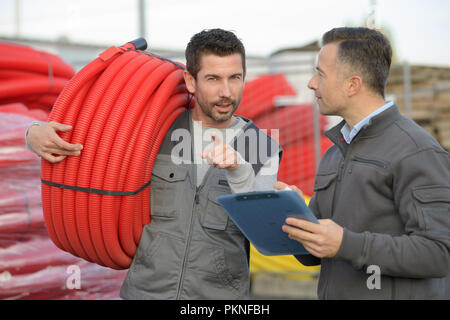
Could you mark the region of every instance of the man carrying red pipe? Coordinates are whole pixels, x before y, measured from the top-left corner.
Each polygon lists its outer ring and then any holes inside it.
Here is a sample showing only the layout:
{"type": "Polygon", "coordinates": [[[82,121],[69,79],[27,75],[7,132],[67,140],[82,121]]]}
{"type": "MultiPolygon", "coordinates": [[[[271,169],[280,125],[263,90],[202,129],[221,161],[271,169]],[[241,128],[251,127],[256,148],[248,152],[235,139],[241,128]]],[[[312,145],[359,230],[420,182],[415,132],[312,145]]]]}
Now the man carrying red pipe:
{"type": "MultiPolygon", "coordinates": [[[[215,199],[221,195],[233,193],[273,189],[281,156],[281,147],[256,127],[252,121],[234,114],[242,95],[246,71],[244,46],[232,32],[216,29],[203,31],[193,36],[186,49],[187,69],[183,72],[188,91],[195,96],[195,107],[181,114],[167,132],[153,167],[151,183],[151,223],[144,227],[140,242],[120,294],[123,299],[244,299],[249,297],[249,243],[215,199]]],[[[82,154],[83,145],[66,143],[55,131],[70,131],[71,127],[56,122],[32,124],[27,133],[28,147],[47,161],[58,162],[69,156],[77,156],[82,154]]]]}

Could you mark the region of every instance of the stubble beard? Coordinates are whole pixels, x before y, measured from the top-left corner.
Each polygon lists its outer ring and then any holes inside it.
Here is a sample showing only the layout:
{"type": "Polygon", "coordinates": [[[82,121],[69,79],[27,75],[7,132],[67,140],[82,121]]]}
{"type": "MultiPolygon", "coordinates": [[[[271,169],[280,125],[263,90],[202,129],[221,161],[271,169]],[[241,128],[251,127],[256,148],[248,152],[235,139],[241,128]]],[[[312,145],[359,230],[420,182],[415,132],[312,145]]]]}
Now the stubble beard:
{"type": "Polygon", "coordinates": [[[232,99],[224,99],[210,103],[203,103],[199,101],[198,102],[199,105],[205,115],[206,115],[215,121],[219,123],[222,123],[228,121],[233,115],[239,104],[236,100],[232,99]],[[228,104],[232,105],[232,107],[230,111],[226,112],[227,113],[218,111],[215,107],[215,105],[220,105],[223,104],[228,104]]]}

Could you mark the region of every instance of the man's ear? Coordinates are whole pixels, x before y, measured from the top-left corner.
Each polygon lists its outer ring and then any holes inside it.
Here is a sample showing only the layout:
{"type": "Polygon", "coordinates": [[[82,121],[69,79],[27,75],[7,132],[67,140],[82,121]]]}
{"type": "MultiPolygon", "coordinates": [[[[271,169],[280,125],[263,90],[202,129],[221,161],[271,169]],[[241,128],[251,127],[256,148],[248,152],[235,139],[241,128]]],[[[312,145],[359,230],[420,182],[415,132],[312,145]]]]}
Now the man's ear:
{"type": "Polygon", "coordinates": [[[349,78],[347,83],[348,95],[350,97],[354,96],[355,95],[360,92],[363,84],[362,79],[360,76],[354,75],[349,78]]]}
{"type": "Polygon", "coordinates": [[[195,78],[186,70],[185,69],[183,74],[187,89],[188,89],[189,93],[194,94],[195,94],[196,82],[195,78]]]}

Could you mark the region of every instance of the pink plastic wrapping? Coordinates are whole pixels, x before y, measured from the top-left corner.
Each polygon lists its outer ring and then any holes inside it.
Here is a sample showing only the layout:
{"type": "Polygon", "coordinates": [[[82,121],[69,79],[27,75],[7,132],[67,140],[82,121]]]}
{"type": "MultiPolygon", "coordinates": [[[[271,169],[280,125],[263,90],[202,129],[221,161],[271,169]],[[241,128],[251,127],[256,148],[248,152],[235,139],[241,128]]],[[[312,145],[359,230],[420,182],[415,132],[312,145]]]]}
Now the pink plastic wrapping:
{"type": "Polygon", "coordinates": [[[41,204],[40,158],[26,148],[24,137],[27,128],[33,120],[45,120],[40,110],[29,110],[26,106],[17,103],[6,107],[0,106],[0,299],[119,299],[119,290],[126,274],[126,270],[118,271],[87,262],[57,248],[49,238],[45,226],[41,204]]]}

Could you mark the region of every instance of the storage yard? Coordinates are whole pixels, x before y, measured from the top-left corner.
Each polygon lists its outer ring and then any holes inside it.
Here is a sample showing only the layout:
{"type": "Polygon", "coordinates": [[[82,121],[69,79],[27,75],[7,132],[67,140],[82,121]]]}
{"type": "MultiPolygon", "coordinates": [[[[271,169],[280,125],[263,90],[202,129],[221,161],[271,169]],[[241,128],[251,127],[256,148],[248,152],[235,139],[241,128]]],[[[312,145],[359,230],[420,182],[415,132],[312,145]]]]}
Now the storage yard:
{"type": "MultiPolygon", "coordinates": [[[[50,40],[0,35],[0,300],[119,300],[119,292],[139,243],[140,233],[150,217],[145,215],[149,210],[151,168],[158,150],[141,152],[149,144],[160,145],[168,128],[163,116],[169,117],[169,112],[151,113],[150,102],[161,101],[164,106],[170,105],[174,115],[192,107],[193,101],[187,91],[181,72],[185,65],[184,51],[151,47],[145,51],[119,43],[112,43],[113,48],[103,44],[86,44],[66,39],[50,40]],[[135,135],[121,136],[122,154],[114,156],[107,152],[100,153],[103,160],[87,169],[76,162],[53,167],[27,148],[25,135],[32,121],[47,121],[51,118],[84,123],[86,113],[98,123],[94,129],[84,124],[99,135],[86,141],[98,144],[103,136],[116,138],[116,133],[105,129],[103,125],[111,119],[128,119],[126,123],[130,131],[151,118],[153,132],[141,134],[142,141],[135,135]],[[111,112],[108,104],[89,94],[91,86],[102,92],[108,86],[96,83],[109,60],[128,51],[144,56],[141,60],[170,67],[171,81],[166,82],[168,74],[151,89],[151,97],[142,93],[141,109],[131,111],[133,119],[124,117],[138,93],[125,90],[129,101],[122,100],[121,108],[111,112]],[[98,176],[100,166],[105,173],[109,167],[105,161],[112,161],[121,174],[110,171],[108,177],[120,186],[121,200],[109,198],[108,190],[117,190],[98,176]],[[78,77],[92,61],[97,73],[80,84],[70,101],[65,99],[69,91],[78,84],[78,77]],[[76,188],[105,191],[101,198],[75,197],[76,188]],[[80,207],[99,209],[90,216],[86,213],[83,227],[74,230],[80,207]],[[67,181],[74,183],[85,177],[89,183],[67,190],[67,181]],[[137,172],[128,192],[126,182],[132,170],[137,172]],[[132,155],[143,154],[141,163],[132,163],[132,155]],[[93,111],[77,114],[83,105],[90,105],[93,111]],[[48,183],[52,178],[64,187],[64,191],[48,183]],[[92,225],[105,225],[109,227],[93,231],[92,225]],[[112,233],[114,246],[105,243],[112,233]],[[105,203],[112,209],[104,214],[105,203]],[[138,152],[129,146],[136,143],[138,152]],[[65,107],[55,112],[56,105],[65,107]]],[[[306,204],[314,194],[315,177],[320,159],[333,143],[323,134],[343,119],[338,117],[321,115],[308,82],[316,71],[316,58],[321,46],[318,39],[303,45],[294,45],[274,51],[268,55],[247,55],[245,87],[236,114],[250,119],[281,145],[283,154],[278,173],[278,180],[302,189],[306,204]]],[[[386,100],[395,102],[404,116],[413,120],[435,138],[444,149],[450,152],[450,67],[421,64],[409,64],[395,61],[391,68],[386,89],[386,100]]],[[[316,300],[320,266],[307,267],[301,264],[292,256],[264,256],[250,245],[250,299],[316,300]]],[[[109,127],[124,128],[124,123],[116,123],[109,127]]],[[[135,76],[135,70],[129,69],[129,78],[135,76]]],[[[144,82],[152,82],[151,71],[147,77],[144,82]]],[[[73,136],[62,134],[69,140],[73,136]]]]}
{"type": "MultiPolygon", "coordinates": [[[[127,271],[118,271],[96,265],[75,257],[57,248],[49,238],[44,222],[40,189],[41,164],[39,158],[27,149],[24,143],[25,131],[32,120],[45,121],[59,93],[75,71],[59,57],[45,52],[3,42],[0,57],[1,70],[0,89],[0,191],[0,297],[6,299],[117,299],[120,286],[127,271]],[[82,286],[77,288],[70,284],[71,278],[77,271],[82,277],[82,286]],[[67,71],[60,73],[55,66],[51,72],[46,62],[51,59],[58,62],[67,71]],[[33,68],[21,63],[18,57],[37,62],[33,68]],[[15,57],[18,64],[12,63],[15,57]]],[[[290,84],[288,75],[281,73],[257,74],[263,64],[258,60],[258,68],[248,70],[253,76],[246,84],[242,101],[237,114],[253,119],[256,124],[270,133],[274,129],[279,129],[279,140],[284,149],[284,155],[278,175],[279,180],[299,186],[308,198],[313,194],[315,167],[314,104],[303,103],[298,105],[275,106],[276,97],[298,96],[298,83],[290,84]]],[[[450,146],[450,69],[419,66],[411,66],[411,91],[405,95],[404,66],[393,66],[387,89],[389,97],[395,100],[404,114],[411,117],[433,135],[448,150],[450,146]],[[410,108],[405,107],[405,96],[410,98],[410,108]]],[[[250,268],[252,276],[252,296],[259,298],[315,299],[319,267],[302,267],[292,256],[264,257],[252,247],[250,268]]],[[[330,126],[328,118],[320,115],[320,154],[324,153],[331,143],[322,133],[330,126]]]]}

